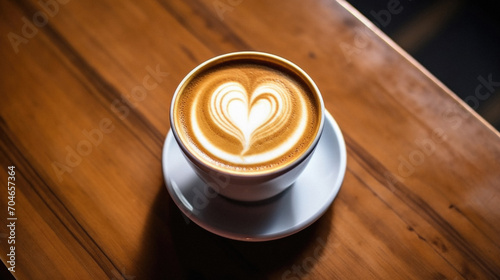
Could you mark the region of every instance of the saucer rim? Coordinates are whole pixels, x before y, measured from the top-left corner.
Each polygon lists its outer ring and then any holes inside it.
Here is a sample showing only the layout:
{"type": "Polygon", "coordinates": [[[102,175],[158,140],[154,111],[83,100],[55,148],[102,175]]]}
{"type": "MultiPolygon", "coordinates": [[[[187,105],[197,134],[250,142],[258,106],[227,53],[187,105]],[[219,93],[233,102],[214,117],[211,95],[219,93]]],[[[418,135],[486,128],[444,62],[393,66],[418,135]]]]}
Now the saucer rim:
{"type": "MultiPolygon", "coordinates": [[[[341,187],[345,176],[347,161],[347,155],[345,141],[338,125],[335,120],[329,112],[325,109],[324,118],[325,116],[324,129],[328,125],[333,128],[333,134],[337,139],[339,151],[339,166],[336,181],[332,183],[331,191],[328,198],[318,211],[314,212],[311,216],[300,223],[284,229],[278,232],[260,235],[247,235],[239,233],[233,233],[221,230],[198,218],[185,207],[171,185],[167,176],[166,167],[168,158],[166,154],[170,144],[178,145],[174,138],[170,129],[165,140],[162,150],[162,171],[167,190],[170,196],[176,205],[187,218],[202,228],[210,232],[219,236],[234,240],[252,242],[256,242],[269,241],[283,238],[294,234],[308,227],[320,218],[327,210],[336,198],[341,187]]],[[[270,201],[279,200],[283,193],[290,191],[290,187],[275,197],[269,199],[270,201]]],[[[317,143],[319,145],[321,141],[326,141],[324,133],[317,143]]],[[[231,201],[231,204],[238,204],[238,201],[231,201]]],[[[252,207],[250,202],[248,207],[252,207]]],[[[312,157],[316,156],[313,153],[312,157]]],[[[238,205],[244,205],[244,203],[238,205]]]]}

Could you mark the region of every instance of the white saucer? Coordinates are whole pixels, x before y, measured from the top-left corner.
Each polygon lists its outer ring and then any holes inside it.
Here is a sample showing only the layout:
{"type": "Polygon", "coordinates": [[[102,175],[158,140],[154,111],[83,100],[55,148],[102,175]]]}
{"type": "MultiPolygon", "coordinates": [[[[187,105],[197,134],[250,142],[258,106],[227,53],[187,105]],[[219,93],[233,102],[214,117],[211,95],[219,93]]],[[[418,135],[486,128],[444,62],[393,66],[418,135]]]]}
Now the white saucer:
{"type": "Polygon", "coordinates": [[[346,149],[344,139],[338,126],[330,114],[326,111],[324,130],[321,138],[309,164],[293,185],[282,193],[275,197],[261,202],[253,203],[242,203],[227,199],[215,193],[200,180],[188,164],[170,130],[167,136],[163,150],[163,171],[168,191],[174,202],[186,216],[203,228],[218,235],[231,239],[247,241],[263,241],[281,238],[295,233],[309,226],[325,212],[334,200],[341,186],[346,168],[346,149]]]}

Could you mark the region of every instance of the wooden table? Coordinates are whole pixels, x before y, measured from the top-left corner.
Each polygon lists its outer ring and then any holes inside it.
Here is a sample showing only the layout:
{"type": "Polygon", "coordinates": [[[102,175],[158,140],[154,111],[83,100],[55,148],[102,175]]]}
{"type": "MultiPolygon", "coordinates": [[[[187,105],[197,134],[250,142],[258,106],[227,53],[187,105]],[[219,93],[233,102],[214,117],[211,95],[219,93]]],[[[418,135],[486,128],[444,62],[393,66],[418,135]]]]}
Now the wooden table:
{"type": "Polygon", "coordinates": [[[342,1],[271,1],[229,0],[188,1],[149,0],[145,1],[11,0],[0,3],[1,62],[0,141],[1,180],[0,211],[0,259],[8,266],[11,233],[6,226],[15,218],[15,277],[19,279],[135,279],[194,278],[221,279],[371,279],[490,279],[500,277],[500,135],[443,85],[348,4],[342,1]],[[182,216],[166,191],[161,166],[161,151],[169,126],[169,107],[173,92],[180,81],[196,65],[216,55],[239,50],[255,50],[273,53],[293,61],[310,74],[322,92],[326,107],[341,127],[347,144],[347,170],[341,191],[327,212],[309,228],[289,237],[271,242],[251,243],[230,240],[211,234],[182,216]],[[15,213],[8,214],[8,166],[15,166],[15,213]]]}

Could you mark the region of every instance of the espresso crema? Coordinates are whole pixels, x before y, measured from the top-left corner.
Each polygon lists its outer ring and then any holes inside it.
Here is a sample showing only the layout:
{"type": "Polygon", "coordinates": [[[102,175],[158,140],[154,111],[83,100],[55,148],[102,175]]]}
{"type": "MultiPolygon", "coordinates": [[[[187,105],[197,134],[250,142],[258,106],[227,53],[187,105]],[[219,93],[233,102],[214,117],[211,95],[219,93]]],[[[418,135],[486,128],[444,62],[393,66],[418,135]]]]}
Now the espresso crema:
{"type": "Polygon", "coordinates": [[[233,172],[250,173],[278,169],[296,160],[306,152],[314,140],[319,130],[321,119],[320,99],[311,86],[300,74],[280,64],[262,60],[240,58],[208,65],[192,75],[178,91],[171,115],[179,137],[191,154],[207,164],[218,169],[233,172]]]}

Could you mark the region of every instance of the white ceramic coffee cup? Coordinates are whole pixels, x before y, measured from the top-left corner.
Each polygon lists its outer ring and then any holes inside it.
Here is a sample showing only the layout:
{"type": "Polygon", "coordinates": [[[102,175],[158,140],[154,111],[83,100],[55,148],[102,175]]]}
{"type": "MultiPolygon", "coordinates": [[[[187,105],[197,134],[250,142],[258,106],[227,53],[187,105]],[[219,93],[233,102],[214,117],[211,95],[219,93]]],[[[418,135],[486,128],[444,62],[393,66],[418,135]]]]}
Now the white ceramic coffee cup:
{"type": "Polygon", "coordinates": [[[216,192],[228,198],[243,201],[257,201],[270,198],[280,193],[292,185],[306,167],[312,156],[323,131],[324,121],[324,105],[321,93],[313,81],[301,68],[289,61],[278,56],[261,52],[236,52],[215,57],[206,61],[195,68],[181,81],[174,94],[172,101],[170,112],[170,116],[171,128],[175,139],[188,162],[198,176],[216,192]],[[307,149],[294,161],[281,168],[267,172],[247,174],[217,169],[205,163],[189,150],[186,145],[179,136],[174,121],[174,106],[178,95],[181,94],[184,87],[191,79],[203,70],[220,62],[241,58],[260,59],[283,66],[297,74],[302,80],[316,96],[318,101],[318,114],[321,118],[314,139],[307,149]]]}

